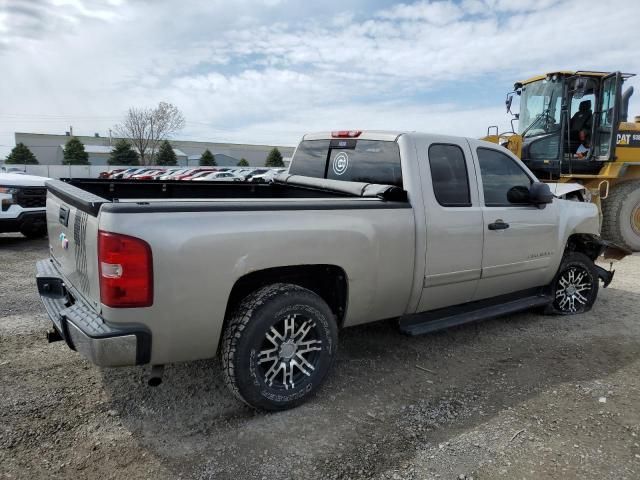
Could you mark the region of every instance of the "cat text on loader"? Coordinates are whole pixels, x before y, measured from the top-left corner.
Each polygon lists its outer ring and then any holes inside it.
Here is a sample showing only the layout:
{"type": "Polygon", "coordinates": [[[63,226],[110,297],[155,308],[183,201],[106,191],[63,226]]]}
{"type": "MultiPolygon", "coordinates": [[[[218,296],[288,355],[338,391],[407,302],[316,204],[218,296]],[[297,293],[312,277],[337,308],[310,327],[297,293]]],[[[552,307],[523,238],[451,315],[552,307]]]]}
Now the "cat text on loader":
{"type": "Polygon", "coordinates": [[[484,139],[503,145],[521,158],[538,177],[546,182],[579,183],[585,187],[590,200],[600,207],[602,222],[602,236],[606,239],[640,252],[640,117],[636,116],[634,122],[628,121],[628,105],[634,87],[622,89],[624,81],[634,75],[618,72],[562,71],[537,76],[514,84],[514,92],[508,93],[506,101],[507,111],[513,115],[512,126],[517,119],[518,130],[499,134],[497,127],[489,127],[488,135],[484,139]],[[519,113],[512,113],[512,105],[514,97],[519,99],[519,113]]]}

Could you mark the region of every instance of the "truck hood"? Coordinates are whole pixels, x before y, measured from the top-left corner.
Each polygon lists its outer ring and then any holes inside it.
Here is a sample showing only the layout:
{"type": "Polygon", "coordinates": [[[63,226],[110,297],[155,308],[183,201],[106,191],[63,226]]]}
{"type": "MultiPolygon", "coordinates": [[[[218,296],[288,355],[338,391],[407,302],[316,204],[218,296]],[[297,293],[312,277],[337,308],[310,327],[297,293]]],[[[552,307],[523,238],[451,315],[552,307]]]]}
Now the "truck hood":
{"type": "Polygon", "coordinates": [[[586,190],[584,186],[580,184],[576,183],[548,183],[550,189],[554,196],[560,198],[572,192],[586,190]]]}
{"type": "Polygon", "coordinates": [[[0,185],[6,186],[29,187],[44,187],[46,182],[50,178],[37,176],[23,174],[7,173],[0,173],[0,185]]]}

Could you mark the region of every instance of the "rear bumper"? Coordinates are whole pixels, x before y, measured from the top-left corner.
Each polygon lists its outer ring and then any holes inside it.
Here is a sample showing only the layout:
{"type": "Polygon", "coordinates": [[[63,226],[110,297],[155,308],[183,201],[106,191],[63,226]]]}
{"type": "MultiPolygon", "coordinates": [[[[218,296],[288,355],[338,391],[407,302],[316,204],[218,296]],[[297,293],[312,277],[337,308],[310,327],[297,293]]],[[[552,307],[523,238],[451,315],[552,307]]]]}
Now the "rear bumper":
{"type": "Polygon", "coordinates": [[[37,261],[36,268],[37,272],[36,276],[38,291],[43,304],[55,328],[70,348],[82,354],[96,365],[107,367],[138,365],[149,363],[151,350],[151,332],[143,325],[114,326],[109,324],[79,298],[73,298],[65,285],[62,277],[50,259],[37,261]]]}
{"type": "Polygon", "coordinates": [[[40,211],[24,211],[14,218],[0,218],[0,233],[19,232],[24,229],[31,229],[46,228],[46,213],[45,209],[40,211]]]}

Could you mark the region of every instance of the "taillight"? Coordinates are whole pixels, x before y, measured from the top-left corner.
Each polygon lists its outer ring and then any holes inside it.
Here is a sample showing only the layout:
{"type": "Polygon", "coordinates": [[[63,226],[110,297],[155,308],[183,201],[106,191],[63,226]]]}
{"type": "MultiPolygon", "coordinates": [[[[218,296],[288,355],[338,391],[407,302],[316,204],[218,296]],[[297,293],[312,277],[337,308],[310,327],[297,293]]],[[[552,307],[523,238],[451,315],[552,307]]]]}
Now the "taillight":
{"type": "Polygon", "coordinates": [[[153,305],[153,276],[151,248],[146,241],[130,236],[108,232],[98,231],[98,259],[100,292],[101,302],[105,305],[113,308],[136,307],[147,307],[153,305]]]}
{"type": "Polygon", "coordinates": [[[345,130],[341,131],[333,131],[332,133],[332,137],[337,138],[354,138],[359,136],[362,132],[363,131],[351,130],[345,130]]]}

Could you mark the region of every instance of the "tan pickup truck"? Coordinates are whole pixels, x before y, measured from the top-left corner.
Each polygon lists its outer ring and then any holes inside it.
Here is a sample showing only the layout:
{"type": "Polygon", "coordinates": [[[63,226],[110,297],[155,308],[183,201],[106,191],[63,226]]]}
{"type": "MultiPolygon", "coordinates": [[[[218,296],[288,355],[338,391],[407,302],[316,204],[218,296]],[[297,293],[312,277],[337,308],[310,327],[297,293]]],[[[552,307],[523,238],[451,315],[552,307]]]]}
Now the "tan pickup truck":
{"type": "Polygon", "coordinates": [[[47,217],[51,257],[36,264],[39,293],[54,326],[50,339],[64,339],[69,346],[100,366],[152,365],[152,380],[158,384],[160,366],[168,363],[220,356],[226,382],[240,399],[257,408],[280,410],[305,402],[321,385],[336,359],[338,332],[342,328],[383,319],[398,319],[400,331],[413,335],[535,307],[560,314],[587,312],[595,301],[601,280],[607,286],[613,275],[593,262],[605,250],[616,250],[598,237],[598,212],[593,204],[558,198],[505,148],[473,139],[406,132],[344,131],[306,135],[296,150],[289,171],[268,184],[207,182],[143,181],[81,179],[48,182],[47,217]]]}

